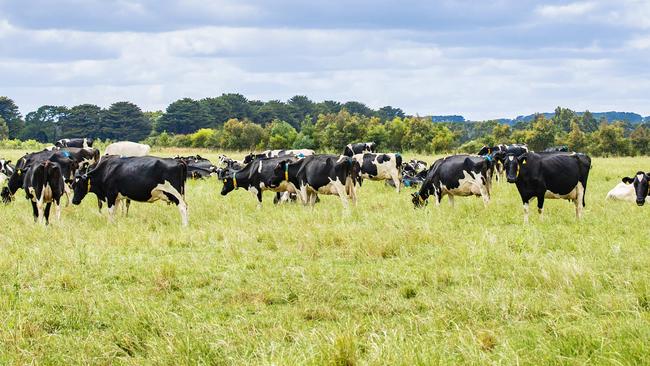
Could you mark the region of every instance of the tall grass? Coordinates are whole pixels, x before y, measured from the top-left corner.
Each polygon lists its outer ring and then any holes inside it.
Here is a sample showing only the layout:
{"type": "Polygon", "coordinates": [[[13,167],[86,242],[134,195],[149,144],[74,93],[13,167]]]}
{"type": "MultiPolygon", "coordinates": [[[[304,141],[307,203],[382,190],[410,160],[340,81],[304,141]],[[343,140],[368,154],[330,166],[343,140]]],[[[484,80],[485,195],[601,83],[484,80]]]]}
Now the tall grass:
{"type": "MultiPolygon", "coordinates": [[[[412,208],[408,189],[400,194],[378,182],[366,182],[360,190],[358,206],[345,212],[337,198],[325,196],[313,210],[292,204],[273,207],[270,193],[259,211],[252,195],[240,189],[222,198],[219,180],[189,181],[190,227],[182,229],[177,209],[162,203],[132,205],[130,214],[109,225],[105,212],[100,216],[93,196],[88,196],[81,206],[64,208],[61,221],[46,227],[33,224],[30,203],[22,198],[0,210],[0,361],[10,364],[365,364],[650,364],[650,244],[648,238],[649,207],[604,201],[605,194],[623,177],[647,166],[647,158],[594,159],[587,191],[587,205],[583,221],[576,222],[571,202],[547,199],[544,222],[532,211],[530,225],[522,225],[522,206],[514,185],[495,183],[492,200],[487,210],[478,198],[458,198],[454,209],[446,202],[418,210],[412,208]]],[[[18,159],[20,151],[0,151],[0,156],[18,159]]],[[[174,156],[178,150],[159,153],[174,156]]]]}

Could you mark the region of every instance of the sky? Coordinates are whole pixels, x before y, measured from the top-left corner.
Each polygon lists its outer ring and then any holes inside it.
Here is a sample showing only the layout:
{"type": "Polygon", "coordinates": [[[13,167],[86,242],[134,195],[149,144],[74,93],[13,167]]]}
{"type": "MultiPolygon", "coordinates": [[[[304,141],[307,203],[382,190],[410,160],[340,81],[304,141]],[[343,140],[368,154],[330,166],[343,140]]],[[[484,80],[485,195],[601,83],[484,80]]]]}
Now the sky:
{"type": "Polygon", "coordinates": [[[88,102],[105,107],[116,101],[130,100],[145,110],[163,110],[172,101],[185,97],[198,99],[233,92],[257,100],[286,100],[294,95],[305,95],[314,100],[360,101],[375,109],[387,105],[402,108],[407,114],[432,115],[459,114],[474,121],[552,111],[558,105],[580,111],[628,111],[650,116],[650,0],[541,1],[519,0],[396,1],[376,0],[183,0],[0,0],[0,94],[13,98],[24,114],[46,104],[71,106],[88,102]]]}

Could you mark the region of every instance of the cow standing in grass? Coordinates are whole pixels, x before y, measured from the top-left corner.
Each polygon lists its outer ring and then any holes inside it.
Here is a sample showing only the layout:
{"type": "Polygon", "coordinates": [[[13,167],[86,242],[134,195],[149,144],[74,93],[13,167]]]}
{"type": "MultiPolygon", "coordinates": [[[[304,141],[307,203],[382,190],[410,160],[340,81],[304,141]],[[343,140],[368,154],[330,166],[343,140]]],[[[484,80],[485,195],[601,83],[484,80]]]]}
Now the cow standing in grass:
{"type": "Polygon", "coordinates": [[[109,218],[112,220],[117,206],[122,198],[138,202],[152,202],[160,200],[176,204],[180,213],[183,226],[188,226],[188,207],[185,201],[185,185],[187,174],[187,167],[182,161],[152,157],[128,157],[122,158],[113,156],[108,158],[104,158],[91,170],[86,174],[75,177],[74,187],[73,205],[79,205],[85,196],[91,192],[95,194],[99,200],[108,203],[109,218]]]}
{"type": "Polygon", "coordinates": [[[49,224],[49,216],[52,203],[56,204],[56,213],[57,221],[60,220],[60,199],[65,190],[65,184],[61,168],[59,164],[49,160],[47,160],[31,166],[24,175],[23,188],[26,193],[26,197],[32,202],[33,213],[35,222],[41,222],[45,221],[45,225],[49,224]]]}
{"type": "Polygon", "coordinates": [[[420,190],[412,195],[412,201],[415,207],[419,207],[424,206],[431,195],[435,197],[437,206],[444,195],[448,195],[450,204],[453,206],[455,196],[481,196],[485,205],[487,205],[490,199],[490,177],[492,166],[492,160],[480,156],[460,155],[453,155],[435,161],[429,170],[420,190]]]}
{"type": "Polygon", "coordinates": [[[391,180],[398,193],[400,192],[401,182],[402,176],[401,172],[402,164],[402,158],[400,154],[396,153],[381,154],[367,153],[354,155],[353,158],[360,164],[360,176],[362,179],[366,179],[378,181],[385,180],[391,180]]]}
{"type": "Polygon", "coordinates": [[[582,216],[582,211],[585,205],[585,195],[588,177],[591,166],[591,158],[585,154],[556,152],[552,153],[536,153],[530,152],[518,156],[508,155],[505,160],[505,166],[507,181],[516,184],[524,206],[524,222],[528,222],[529,202],[532,198],[536,198],[540,217],[543,218],[543,207],[545,198],[554,199],[566,199],[574,202],[577,219],[582,216]]]}

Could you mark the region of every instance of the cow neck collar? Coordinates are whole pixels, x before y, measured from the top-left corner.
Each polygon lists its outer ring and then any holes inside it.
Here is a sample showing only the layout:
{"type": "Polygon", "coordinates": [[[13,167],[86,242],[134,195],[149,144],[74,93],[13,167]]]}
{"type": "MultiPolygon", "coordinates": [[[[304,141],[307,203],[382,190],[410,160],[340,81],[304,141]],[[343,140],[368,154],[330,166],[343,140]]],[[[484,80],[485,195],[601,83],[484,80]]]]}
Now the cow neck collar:
{"type": "Polygon", "coordinates": [[[285,181],[289,181],[288,170],[289,168],[289,164],[287,163],[285,164],[284,173],[284,179],[285,181]]]}
{"type": "Polygon", "coordinates": [[[236,176],[237,172],[233,172],[233,184],[235,189],[238,189],[239,188],[237,184],[237,181],[236,176]]]}

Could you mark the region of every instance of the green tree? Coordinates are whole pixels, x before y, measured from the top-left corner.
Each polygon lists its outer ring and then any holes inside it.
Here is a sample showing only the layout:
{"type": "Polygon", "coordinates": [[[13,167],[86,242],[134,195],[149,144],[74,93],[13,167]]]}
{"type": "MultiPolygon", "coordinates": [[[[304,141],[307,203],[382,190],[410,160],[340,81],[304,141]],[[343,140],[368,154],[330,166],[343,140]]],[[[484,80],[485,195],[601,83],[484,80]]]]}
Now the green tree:
{"type": "Polygon", "coordinates": [[[650,155],[650,131],[643,126],[639,125],[630,135],[630,140],[635,152],[637,152],[642,155],[650,155]]]}
{"type": "Polygon", "coordinates": [[[68,138],[87,137],[98,138],[101,133],[101,119],[102,109],[96,105],[90,104],[83,104],[72,107],[66,115],[61,119],[60,123],[62,128],[61,135],[68,138]]]}
{"type": "Polygon", "coordinates": [[[340,112],[342,108],[342,104],[340,102],[329,100],[327,100],[322,102],[315,105],[315,115],[317,116],[321,114],[335,114],[340,112]]]}
{"type": "Polygon", "coordinates": [[[385,126],[388,136],[386,142],[386,148],[392,151],[404,151],[405,147],[406,135],[408,131],[408,124],[405,118],[396,117],[392,120],[386,123],[385,126]]]}
{"type": "Polygon", "coordinates": [[[537,114],[529,135],[526,141],[530,149],[540,151],[555,144],[556,129],[554,126],[553,121],[545,118],[543,114],[537,114]]]}
{"type": "Polygon", "coordinates": [[[296,121],[302,121],[309,116],[312,118],[316,115],[316,107],[314,103],[307,97],[302,95],[296,95],[289,99],[287,103],[290,108],[290,112],[293,120],[296,121]]]}
{"type": "Polygon", "coordinates": [[[379,150],[383,150],[387,147],[388,143],[388,133],[383,123],[381,123],[380,118],[376,117],[371,117],[366,127],[367,131],[365,136],[364,141],[371,141],[376,143],[379,150]]]}
{"type": "Polygon", "coordinates": [[[0,118],[0,140],[4,140],[8,139],[9,135],[9,130],[7,125],[3,117],[1,115],[0,118]]]}
{"type": "Polygon", "coordinates": [[[434,134],[434,126],[429,118],[412,117],[407,119],[407,131],[403,141],[403,148],[410,150],[414,150],[419,153],[424,152],[430,152],[431,147],[430,142],[432,141],[434,134]]]}
{"type": "Polygon", "coordinates": [[[510,138],[512,132],[510,126],[506,124],[498,124],[493,127],[492,134],[494,138],[494,140],[498,143],[506,143],[510,138]]]}
{"type": "Polygon", "coordinates": [[[448,152],[455,146],[456,137],[452,131],[447,127],[443,125],[437,125],[434,130],[433,137],[431,143],[431,148],[434,153],[448,152]]]}
{"type": "Polygon", "coordinates": [[[288,123],[277,119],[267,126],[269,138],[269,148],[274,149],[287,149],[293,146],[298,134],[295,128],[288,123]]]}
{"type": "Polygon", "coordinates": [[[346,102],[343,106],[343,109],[345,109],[351,114],[356,114],[364,116],[370,117],[374,115],[374,111],[373,110],[362,103],[354,101],[348,101],[350,102],[346,102]]]}
{"type": "Polygon", "coordinates": [[[571,129],[571,125],[573,121],[577,118],[577,114],[573,111],[567,108],[563,108],[559,106],[555,109],[555,114],[552,119],[554,124],[563,131],[567,132],[571,129]]]}
{"type": "Polygon", "coordinates": [[[346,110],[342,110],[336,114],[320,115],[317,121],[315,136],[320,147],[333,150],[340,151],[349,143],[361,141],[366,136],[366,126],[368,119],[359,115],[353,115],[346,110]]]}
{"type": "Polygon", "coordinates": [[[175,134],[190,134],[202,128],[206,128],[210,123],[208,116],[205,113],[199,102],[189,98],[184,98],[171,103],[167,108],[165,114],[159,120],[156,126],[156,131],[161,132],[166,131],[175,134]]]}
{"type": "Polygon", "coordinates": [[[405,116],[404,112],[399,108],[394,108],[390,106],[384,106],[377,111],[377,116],[383,121],[388,121],[392,120],[397,117],[402,118],[406,117],[405,116]]]}
{"type": "Polygon", "coordinates": [[[568,146],[571,151],[583,152],[587,146],[587,138],[585,133],[580,129],[580,124],[575,119],[571,124],[571,130],[568,135],[566,141],[568,146]]]}
{"type": "Polygon", "coordinates": [[[593,138],[591,151],[596,155],[615,156],[626,155],[630,153],[631,149],[630,141],[624,137],[624,129],[619,123],[609,124],[603,121],[597,131],[592,134],[593,138]]]}
{"type": "Polygon", "coordinates": [[[98,137],[102,139],[119,140],[140,141],[147,137],[151,131],[151,121],[145,115],[137,105],[129,102],[115,102],[108,109],[104,111],[102,118],[102,126],[101,131],[98,137]]]}
{"type": "Polygon", "coordinates": [[[19,137],[23,140],[32,139],[43,143],[56,141],[64,136],[61,135],[62,125],[61,127],[61,122],[66,116],[69,111],[65,106],[56,106],[47,105],[39,107],[36,111],[28,113],[25,118],[25,125],[19,137]]]}
{"type": "Polygon", "coordinates": [[[8,128],[8,135],[10,139],[18,138],[24,126],[24,122],[17,106],[12,99],[5,96],[0,96],[0,117],[2,117],[5,123],[8,128]]]}
{"type": "Polygon", "coordinates": [[[293,149],[318,149],[318,144],[314,136],[315,132],[315,126],[310,117],[306,117],[301,124],[300,132],[299,132],[293,145],[293,149]]]}
{"type": "Polygon", "coordinates": [[[221,146],[227,149],[240,150],[255,150],[266,138],[266,131],[260,126],[248,121],[240,121],[236,119],[231,119],[224,124],[221,136],[221,146]]]}
{"type": "Polygon", "coordinates": [[[159,120],[164,114],[164,112],[160,110],[156,110],[158,111],[147,111],[143,112],[144,116],[148,119],[151,126],[152,126],[152,130],[157,130],[156,127],[159,120]]]}
{"type": "Polygon", "coordinates": [[[599,124],[591,112],[587,110],[582,114],[580,122],[580,126],[581,130],[586,132],[589,133],[594,132],[599,128],[599,124]]]}
{"type": "Polygon", "coordinates": [[[299,122],[293,118],[292,108],[283,102],[276,100],[272,100],[265,103],[255,111],[254,121],[260,124],[266,125],[276,119],[288,122],[292,126],[295,128],[299,128],[299,122]]]}

